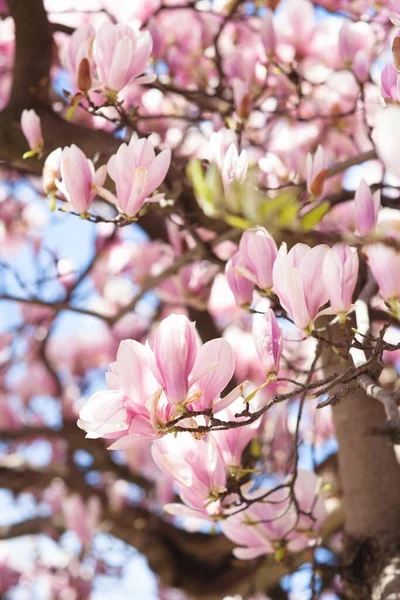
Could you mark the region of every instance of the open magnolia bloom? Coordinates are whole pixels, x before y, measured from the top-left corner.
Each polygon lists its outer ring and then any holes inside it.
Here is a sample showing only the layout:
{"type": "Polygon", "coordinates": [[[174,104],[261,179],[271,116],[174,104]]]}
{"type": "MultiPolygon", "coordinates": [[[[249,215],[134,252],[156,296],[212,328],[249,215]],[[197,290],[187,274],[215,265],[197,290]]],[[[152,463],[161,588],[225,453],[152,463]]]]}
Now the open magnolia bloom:
{"type": "Polygon", "coordinates": [[[152,455],[159,468],[170,473],[177,486],[179,494],[184,506],[177,504],[167,504],[163,509],[170,514],[188,516],[196,518],[215,519],[222,515],[223,504],[219,497],[226,489],[227,479],[227,472],[223,456],[214,440],[210,438],[196,440],[187,432],[176,437],[168,436],[154,443],[152,450],[152,455]]]}
{"type": "Polygon", "coordinates": [[[242,386],[238,386],[221,399],[221,393],[232,378],[235,364],[233,352],[228,342],[223,339],[212,340],[202,345],[199,341],[194,325],[183,315],[170,314],[159,326],[151,343],[143,345],[133,340],[124,340],[119,346],[116,362],[110,365],[106,379],[109,390],[98,392],[92,395],[81,410],[78,425],[87,432],[87,437],[115,440],[111,447],[115,449],[129,447],[138,436],[157,438],[168,432],[167,423],[187,410],[204,411],[210,409],[216,413],[227,407],[241,394],[242,386]]]}
{"type": "Polygon", "coordinates": [[[93,162],[87,158],[80,148],[74,144],[70,147],[65,147],[57,158],[59,158],[60,181],[56,180],[55,183],[59,191],[78,213],[85,213],[89,208],[97,192],[96,186],[102,186],[106,178],[106,167],[104,165],[95,170],[93,162]]]}
{"type": "Polygon", "coordinates": [[[329,249],[327,245],[318,245],[312,248],[304,244],[298,243],[287,253],[286,243],[281,246],[273,267],[273,277],[274,289],[282,305],[292,318],[296,326],[300,329],[306,329],[312,326],[321,308],[328,301],[328,295],[321,277],[320,273],[325,256],[329,249]]]}
{"type": "Polygon", "coordinates": [[[316,475],[312,472],[299,470],[293,487],[294,502],[289,486],[274,490],[263,498],[268,491],[262,488],[252,492],[246,493],[250,485],[243,486],[243,495],[251,501],[248,505],[244,504],[242,509],[232,508],[232,515],[222,522],[222,528],[225,535],[239,546],[233,550],[235,556],[243,560],[248,560],[266,554],[289,551],[297,552],[307,547],[316,536],[321,524],[326,516],[323,499],[319,492],[319,485],[316,475]],[[296,502],[300,512],[296,509],[296,502]]]}
{"type": "Polygon", "coordinates": [[[164,196],[159,194],[149,197],[163,182],[169,168],[171,160],[171,153],[169,149],[163,151],[156,157],[153,145],[148,139],[139,139],[132,135],[129,144],[122,144],[115,155],[110,158],[107,165],[108,173],[115,183],[116,189],[116,196],[101,188],[100,193],[108,200],[114,203],[122,213],[134,218],[140,211],[146,202],[157,202],[164,196]]]}

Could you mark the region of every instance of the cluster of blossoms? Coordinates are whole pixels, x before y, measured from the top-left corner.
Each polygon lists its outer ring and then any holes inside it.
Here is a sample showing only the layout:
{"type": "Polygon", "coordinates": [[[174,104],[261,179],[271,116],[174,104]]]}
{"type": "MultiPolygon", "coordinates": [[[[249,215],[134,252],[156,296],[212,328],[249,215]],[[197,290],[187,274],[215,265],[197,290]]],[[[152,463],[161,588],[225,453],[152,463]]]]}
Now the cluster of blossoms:
{"type": "Polygon", "coordinates": [[[164,180],[170,165],[171,153],[168,149],[162,151],[156,157],[153,145],[149,139],[139,139],[133,136],[128,144],[122,144],[115,155],[111,156],[107,164],[100,167],[96,170],[91,160],[75,145],[53,151],[46,160],[43,173],[44,183],[44,191],[49,194],[57,194],[60,198],[69,202],[74,210],[81,214],[86,214],[94,198],[98,194],[118,208],[119,212],[131,218],[135,218],[146,203],[157,202],[163,198],[163,194],[152,195],[164,180]],[[103,187],[107,174],[114,181],[116,193],[114,194],[103,187]]]}
{"type": "MultiPolygon", "coordinates": [[[[163,472],[169,473],[184,504],[166,504],[165,510],[172,515],[215,521],[223,520],[223,532],[242,547],[235,552],[239,558],[248,559],[287,547],[291,551],[305,548],[316,533],[325,515],[322,498],[318,497],[317,478],[313,473],[301,472],[297,477],[294,491],[303,516],[299,517],[289,493],[273,492],[273,499],[262,498],[269,493],[264,487],[253,491],[248,483],[241,486],[241,496],[228,492],[229,477],[241,479],[241,455],[257,431],[259,424],[202,435],[200,427],[216,417],[221,423],[235,420],[235,414],[243,408],[243,383],[224,396],[223,391],[232,378],[235,367],[234,354],[229,342],[218,338],[201,345],[194,326],[184,315],[172,314],[161,322],[154,334],[145,345],[131,339],[121,342],[115,363],[111,364],[106,378],[109,390],[95,393],[82,407],[78,424],[90,438],[102,437],[112,442],[110,449],[130,449],[141,438],[153,439],[152,454],[155,462],[163,472]],[[168,434],[186,426],[193,429],[194,434],[181,432],[175,438],[168,434]]],[[[278,372],[283,346],[283,335],[271,309],[265,316],[257,315],[254,326],[254,341],[265,376],[274,378],[278,372]]]]}
{"type": "MultiPolygon", "coordinates": [[[[132,19],[148,29],[105,21],[95,28],[84,18],[66,43],[61,32],[55,34],[61,60],[53,70],[67,69],[70,78],[68,100],[60,113],[80,125],[103,129],[115,149],[116,138],[125,140],[103,166],[96,165],[76,144],[52,151],[45,160],[42,188],[47,196],[68,202],[76,213],[97,223],[93,263],[86,273],[93,293],[86,308],[81,301],[79,269],[61,262],[55,250],[57,295],[44,283],[38,290],[21,308],[23,344],[14,344],[9,336],[0,339],[0,368],[9,363],[18,373],[0,377],[1,428],[7,431],[46,424],[46,417],[28,414],[36,395],[61,399],[63,420],[78,423],[90,439],[102,438],[110,449],[123,452],[128,472],[145,478],[152,488],[142,505],[151,511],[161,508],[197,529],[205,519],[235,543],[234,556],[246,560],[273,553],[277,560],[315,544],[326,514],[317,476],[292,464],[301,443],[313,445],[334,435],[328,407],[320,411],[314,402],[298,403],[301,390],[316,391],[312,357],[338,321],[352,344],[348,315],[368,269],[378,285],[380,298],[372,298],[382,317],[400,318],[400,261],[398,224],[384,215],[387,198],[383,168],[400,180],[398,140],[400,136],[399,35],[393,41],[393,62],[385,66],[381,80],[385,109],[370,69],[390,35],[389,17],[399,27],[400,2],[383,0],[381,16],[367,0],[289,0],[267,3],[271,11],[244,3],[165,1],[121,3],[105,1],[106,13],[132,19]],[[160,212],[163,230],[145,241],[133,241],[136,228],[121,228],[143,215],[150,203],[163,202],[162,184],[172,209],[160,212]],[[94,332],[83,329],[67,340],[53,331],[54,318],[65,309],[97,318],[101,326],[94,332]],[[375,144],[378,157],[352,194],[343,180],[341,165],[371,151],[375,144]],[[191,312],[208,311],[223,337],[202,344],[191,312]],[[108,389],[94,393],[83,406],[78,400],[92,389],[91,375],[113,360],[106,375],[108,389]],[[96,196],[119,210],[115,219],[88,214],[96,196]],[[341,13],[334,18],[317,16],[313,3],[341,13]],[[334,315],[327,329],[316,330],[321,315],[334,315]],[[306,220],[314,211],[326,212],[307,227],[306,220]],[[174,175],[167,178],[173,149],[174,175]],[[27,348],[22,369],[19,362],[23,345],[27,348]],[[292,425],[295,408],[298,412],[298,429],[292,425]],[[23,409],[9,401],[18,395],[23,409]],[[275,399],[285,391],[287,403],[275,399]],[[155,294],[148,300],[141,297],[150,290],[155,294]]],[[[48,500],[54,513],[88,549],[101,522],[97,496],[84,501],[80,496],[50,489],[48,500]]],[[[132,507],[130,483],[107,472],[100,481],[112,514],[132,507]]],[[[23,157],[42,156],[46,138],[34,110],[23,110],[20,124],[30,149],[23,157]]],[[[32,224],[20,221],[9,199],[0,203],[2,226],[15,246],[32,224]]],[[[32,235],[32,245],[39,281],[43,281],[42,255],[47,253],[47,246],[32,235]]],[[[64,445],[52,445],[52,461],[57,468],[68,460],[64,445]]],[[[383,359],[394,368],[398,351],[383,359]]],[[[398,331],[392,327],[393,347],[398,343],[398,331]]],[[[381,335],[373,323],[370,336],[381,335]]],[[[101,468],[93,451],[94,468],[101,468]]]]}
{"type": "Polygon", "coordinates": [[[100,87],[107,96],[114,97],[128,84],[134,80],[136,84],[151,83],[155,78],[153,74],[142,75],[148,65],[153,45],[150,33],[128,25],[104,22],[96,32],[91,25],[80,28],[73,33],[62,58],[63,64],[72,76],[74,84],[77,90],[87,93],[100,87]]]}
{"type": "Polygon", "coordinates": [[[256,288],[272,297],[276,294],[281,305],[290,316],[296,326],[304,330],[312,329],[315,319],[322,314],[321,308],[329,301],[330,305],[329,312],[343,317],[352,309],[352,298],[358,276],[358,257],[356,249],[344,244],[338,244],[330,248],[326,245],[318,245],[312,248],[304,244],[297,244],[288,252],[284,243],[278,251],[274,240],[263,227],[248,230],[243,234],[238,250],[227,264],[226,273],[229,284],[239,305],[248,308],[253,302],[253,293],[256,288]]]}
{"type": "Polygon", "coordinates": [[[107,376],[108,392],[95,393],[81,410],[79,425],[88,432],[89,437],[104,437],[115,440],[111,447],[116,448],[128,447],[137,436],[156,438],[167,432],[166,424],[186,411],[203,411],[212,409],[212,413],[217,413],[230,405],[240,394],[240,387],[221,399],[221,394],[233,376],[235,364],[233,352],[228,342],[223,339],[215,339],[201,345],[194,325],[183,315],[171,315],[162,321],[152,339],[144,346],[132,339],[121,342],[117,355],[117,361],[111,365],[107,376]]]}

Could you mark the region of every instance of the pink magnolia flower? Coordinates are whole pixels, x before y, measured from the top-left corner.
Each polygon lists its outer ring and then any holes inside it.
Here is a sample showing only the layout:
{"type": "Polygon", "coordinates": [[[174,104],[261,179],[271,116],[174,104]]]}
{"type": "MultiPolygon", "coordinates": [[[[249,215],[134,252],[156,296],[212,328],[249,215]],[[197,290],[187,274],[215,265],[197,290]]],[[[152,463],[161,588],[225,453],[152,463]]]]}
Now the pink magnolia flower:
{"type": "Polygon", "coordinates": [[[328,163],[326,155],[322,146],[318,146],[317,150],[313,158],[310,152],[307,154],[306,163],[306,173],[307,189],[310,194],[315,197],[322,195],[324,188],[325,181],[327,173],[328,163]]]}
{"type": "Polygon", "coordinates": [[[79,73],[81,64],[83,59],[87,59],[89,66],[89,73],[94,74],[94,65],[93,61],[92,50],[95,33],[94,28],[90,25],[84,25],[84,26],[77,28],[70,37],[68,43],[65,47],[61,57],[61,61],[63,65],[73,77],[73,85],[75,89],[80,89],[79,82],[79,73]]]}
{"type": "Polygon", "coordinates": [[[261,32],[261,37],[265,50],[267,57],[273,57],[275,53],[276,49],[277,41],[277,37],[274,25],[273,14],[271,11],[267,10],[264,17],[262,21],[261,32]]]}
{"type": "Polygon", "coordinates": [[[105,22],[96,33],[93,48],[93,54],[96,65],[98,76],[101,82],[108,91],[116,93],[120,91],[130,82],[135,79],[135,83],[149,83],[155,79],[153,75],[140,77],[146,68],[152,51],[152,39],[149,32],[142,32],[128,25],[105,22]]]}
{"type": "Polygon", "coordinates": [[[243,183],[246,177],[248,166],[248,161],[247,152],[244,150],[239,154],[236,146],[233,142],[228,149],[223,160],[221,173],[225,194],[229,194],[234,183],[243,183]]]}
{"type": "Polygon", "coordinates": [[[210,162],[215,163],[222,171],[225,157],[229,148],[233,143],[237,148],[237,135],[233,130],[224,128],[217,132],[213,132],[210,136],[209,141],[205,150],[205,156],[210,162]]]}
{"type": "Polygon", "coordinates": [[[197,342],[195,324],[190,322],[185,316],[172,314],[161,322],[155,334],[151,347],[153,352],[151,356],[154,360],[154,364],[150,363],[153,373],[160,385],[164,390],[171,404],[180,404],[186,401],[189,388],[189,377],[195,363],[197,350],[197,342]]]}
{"type": "Polygon", "coordinates": [[[387,63],[382,71],[381,78],[381,93],[384,99],[399,102],[400,96],[399,92],[400,90],[400,77],[398,72],[396,68],[393,63],[387,63]]]}
{"type": "Polygon", "coordinates": [[[384,300],[389,302],[400,299],[400,252],[393,248],[387,246],[381,243],[370,245],[364,249],[368,262],[369,267],[379,287],[379,291],[384,300]]]}
{"type": "MultiPolygon", "coordinates": [[[[279,549],[287,549],[294,552],[299,551],[307,547],[310,542],[310,534],[315,534],[318,530],[325,517],[324,499],[319,495],[319,485],[316,475],[312,472],[299,470],[295,484],[294,491],[299,508],[305,513],[311,513],[313,518],[303,514],[299,517],[286,489],[280,489],[273,492],[263,501],[255,502],[243,511],[234,513],[222,522],[222,529],[225,535],[235,543],[240,545],[233,550],[233,555],[242,560],[249,560],[265,554],[269,554],[279,549]]],[[[260,497],[268,490],[259,489],[254,492],[246,493],[244,488],[244,496],[252,499],[260,497]]]]}
{"type": "Polygon", "coordinates": [[[101,166],[96,172],[93,164],[77,146],[73,144],[69,147],[65,147],[62,151],[60,159],[60,166],[61,182],[56,180],[56,185],[75,210],[80,213],[85,213],[89,208],[97,192],[96,186],[102,186],[106,177],[106,169],[105,165],[101,166]]]}
{"type": "Polygon", "coordinates": [[[276,23],[278,34],[293,50],[295,55],[301,58],[308,53],[310,46],[310,42],[313,38],[315,34],[316,18],[313,4],[307,0],[288,0],[283,5],[281,10],[277,16],[276,23]]]}
{"type": "Polygon", "coordinates": [[[322,268],[322,277],[325,288],[329,296],[329,299],[333,312],[337,314],[346,313],[351,309],[353,293],[357,282],[358,274],[359,262],[357,250],[345,244],[335,244],[326,254],[322,268]]]}
{"type": "Polygon", "coordinates": [[[60,170],[61,164],[62,148],[58,148],[47,156],[43,168],[42,176],[43,184],[43,189],[46,194],[49,194],[56,191],[57,187],[56,182],[61,179],[61,174],[60,170]]]}
{"type": "Polygon", "coordinates": [[[371,192],[370,188],[364,179],[362,179],[356,192],[354,200],[355,208],[355,214],[356,222],[359,234],[363,236],[371,233],[374,229],[376,225],[381,204],[380,195],[380,191],[378,190],[374,193],[371,192]]]}
{"type": "MultiPolygon", "coordinates": [[[[220,431],[215,431],[210,434],[214,440],[220,452],[227,467],[234,472],[236,469],[240,468],[242,455],[245,449],[253,438],[256,436],[260,426],[260,422],[254,422],[249,425],[220,431]]],[[[235,415],[243,410],[243,400],[237,399],[233,404],[216,415],[221,421],[239,421],[245,419],[244,417],[236,418],[235,415]]]]}
{"type": "MultiPolygon", "coordinates": [[[[293,531],[296,524],[296,513],[294,506],[290,506],[287,491],[283,490],[278,490],[269,496],[270,502],[255,502],[245,510],[230,516],[222,522],[222,531],[229,539],[238,545],[233,551],[234,556],[241,560],[250,560],[260,556],[273,553],[285,543],[289,550],[295,551],[305,547],[308,544],[293,531]]],[[[261,495],[260,490],[246,496],[252,499],[261,495]]]]}
{"type": "Polygon", "coordinates": [[[163,281],[157,288],[157,292],[162,300],[177,305],[181,305],[192,306],[204,310],[207,304],[211,290],[211,285],[218,270],[215,266],[206,261],[198,261],[182,268],[179,273],[163,281]]]}
{"type": "MultiPolygon", "coordinates": [[[[188,305],[203,309],[207,306],[212,284],[218,271],[218,266],[205,260],[200,260],[184,266],[174,275],[161,282],[157,289],[160,298],[165,301],[177,305],[188,305]]],[[[177,257],[181,256],[188,248],[194,247],[193,238],[179,228],[177,224],[168,221],[166,226],[170,245],[163,244],[163,253],[158,261],[154,261],[150,271],[151,275],[157,275],[175,262],[177,257]]],[[[198,234],[204,239],[205,232],[199,229],[198,234]]]]}
{"type": "Polygon", "coordinates": [[[85,505],[81,497],[77,494],[71,494],[62,500],[62,511],[66,528],[75,532],[83,545],[87,545],[90,541],[94,530],[100,522],[101,510],[100,499],[96,496],[91,496],[85,505]]]}
{"type": "Polygon", "coordinates": [[[368,65],[370,61],[371,50],[375,41],[375,37],[369,24],[362,22],[351,23],[347,21],[342,25],[339,34],[339,54],[345,66],[350,67],[360,60],[361,55],[368,65]]]}
{"type": "Polygon", "coordinates": [[[161,470],[169,472],[176,482],[180,498],[186,506],[175,504],[168,504],[163,508],[168,513],[179,516],[190,516],[212,518],[221,514],[221,503],[218,499],[218,495],[226,489],[226,466],[222,456],[214,440],[208,436],[200,440],[196,440],[188,433],[183,433],[176,437],[168,436],[156,441],[152,448],[152,457],[161,470]]]}
{"type": "Polygon", "coordinates": [[[171,162],[171,153],[169,149],[164,150],[156,157],[152,143],[147,139],[138,139],[132,136],[129,145],[122,144],[115,155],[110,158],[107,167],[110,176],[116,184],[116,198],[108,193],[107,198],[114,202],[123,213],[134,218],[138,214],[145,203],[159,201],[163,196],[159,194],[150,198],[149,197],[159,186],[165,178],[171,162]]]}
{"type": "Polygon", "coordinates": [[[282,305],[292,318],[296,326],[303,330],[313,326],[314,321],[318,315],[320,308],[328,301],[328,295],[321,277],[321,271],[325,256],[329,249],[327,245],[319,245],[313,248],[306,245],[298,243],[287,253],[286,244],[282,244],[273,268],[273,277],[274,289],[277,294],[282,305]]]}
{"type": "Polygon", "coordinates": [[[176,416],[183,407],[196,410],[212,408],[216,412],[225,408],[241,395],[241,385],[223,398],[219,396],[232,377],[235,364],[233,351],[224,339],[214,339],[201,346],[193,324],[183,315],[172,314],[162,321],[154,336],[152,343],[145,346],[134,340],[126,340],[120,343],[116,362],[110,365],[106,378],[109,390],[94,393],[80,411],[78,426],[87,431],[87,437],[95,438],[102,437],[116,440],[111,447],[120,449],[129,447],[138,436],[156,438],[164,434],[163,426],[176,416]]]}
{"type": "MultiPolygon", "coordinates": [[[[222,410],[226,400],[218,400],[220,394],[232,377],[235,364],[233,351],[228,342],[222,338],[211,340],[199,347],[194,324],[189,321],[186,316],[172,314],[162,321],[148,349],[148,360],[153,373],[157,380],[164,390],[169,403],[179,405],[192,405],[197,410],[202,410],[213,406],[215,411],[222,410]]],[[[229,395],[229,403],[234,399],[229,395]]]]}
{"type": "Polygon", "coordinates": [[[32,152],[40,154],[43,149],[44,142],[42,134],[40,118],[34,110],[23,110],[21,117],[21,126],[23,133],[25,137],[28,142],[29,147],[32,152]]]}
{"type": "Polygon", "coordinates": [[[58,390],[55,381],[42,361],[38,360],[27,361],[25,367],[16,379],[11,381],[9,385],[10,391],[19,396],[26,405],[32,397],[39,396],[57,396],[58,390]]]}
{"type": "Polygon", "coordinates": [[[366,52],[362,51],[358,51],[353,60],[352,66],[352,70],[356,77],[359,81],[364,83],[368,80],[371,61],[370,55],[366,52]]]}
{"type": "Polygon", "coordinates": [[[391,23],[392,22],[396,27],[400,27],[400,0],[388,0],[387,4],[389,9],[394,13],[390,16],[391,23]]]}
{"type": "Polygon", "coordinates": [[[279,366],[283,348],[283,334],[272,309],[269,309],[265,315],[253,315],[253,338],[263,372],[266,378],[279,373],[279,366]]]}
{"type": "Polygon", "coordinates": [[[251,281],[261,289],[266,290],[270,289],[273,283],[272,276],[273,265],[278,252],[276,244],[274,240],[267,230],[263,227],[259,226],[245,231],[241,238],[235,267],[236,271],[251,281]]]}
{"type": "Polygon", "coordinates": [[[389,3],[389,7],[393,12],[393,13],[390,18],[391,22],[397,27],[400,27],[400,0],[389,0],[388,5],[389,3]]]}
{"type": "Polygon", "coordinates": [[[116,362],[110,365],[106,380],[109,390],[97,392],[90,397],[81,410],[79,414],[78,426],[86,431],[89,438],[103,438],[116,440],[111,447],[115,449],[129,448],[137,437],[143,437],[154,438],[162,435],[162,426],[173,416],[173,411],[161,389],[154,377],[147,363],[147,355],[145,347],[132,339],[121,342],[118,350],[116,362]]]}
{"type": "Polygon", "coordinates": [[[240,256],[238,252],[226,263],[225,273],[229,286],[234,294],[237,305],[244,307],[251,306],[255,284],[241,273],[240,256]]]}

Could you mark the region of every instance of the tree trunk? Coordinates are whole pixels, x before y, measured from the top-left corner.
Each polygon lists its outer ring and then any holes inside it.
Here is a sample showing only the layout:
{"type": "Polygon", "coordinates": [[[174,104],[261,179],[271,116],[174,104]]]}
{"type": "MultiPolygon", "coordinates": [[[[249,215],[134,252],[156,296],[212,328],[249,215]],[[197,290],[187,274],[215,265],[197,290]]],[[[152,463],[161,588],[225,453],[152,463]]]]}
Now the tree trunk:
{"type": "Polygon", "coordinates": [[[357,390],[354,394],[346,398],[333,408],[334,425],[339,446],[339,465],[344,497],[346,544],[343,573],[347,596],[355,600],[389,600],[400,599],[400,470],[392,444],[384,437],[370,434],[371,428],[383,426],[385,422],[384,410],[381,404],[370,398],[361,390],[357,390]]]}

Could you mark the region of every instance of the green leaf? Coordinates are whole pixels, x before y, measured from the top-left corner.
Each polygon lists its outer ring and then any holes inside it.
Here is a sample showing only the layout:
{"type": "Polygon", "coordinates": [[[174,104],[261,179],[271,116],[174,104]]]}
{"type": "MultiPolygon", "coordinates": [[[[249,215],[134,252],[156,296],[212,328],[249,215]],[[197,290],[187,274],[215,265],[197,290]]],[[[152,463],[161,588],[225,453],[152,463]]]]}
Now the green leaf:
{"type": "Polygon", "coordinates": [[[314,228],[318,224],[319,224],[322,219],[329,210],[330,208],[330,204],[328,201],[324,201],[319,204],[314,208],[313,208],[304,215],[301,220],[302,229],[305,231],[308,231],[314,228]]]}
{"type": "Polygon", "coordinates": [[[244,231],[251,227],[251,223],[247,220],[239,216],[233,215],[225,215],[224,218],[225,222],[233,227],[244,231]]]}
{"type": "Polygon", "coordinates": [[[206,179],[201,162],[201,161],[196,159],[189,162],[187,169],[187,174],[191,182],[196,196],[198,200],[202,204],[204,209],[207,208],[203,205],[207,205],[208,211],[213,208],[213,203],[212,190],[211,186],[207,185],[206,179]]]}
{"type": "Polygon", "coordinates": [[[294,199],[291,203],[287,205],[280,211],[279,216],[279,224],[284,227],[292,225],[296,219],[300,206],[297,200],[294,199]]]}

